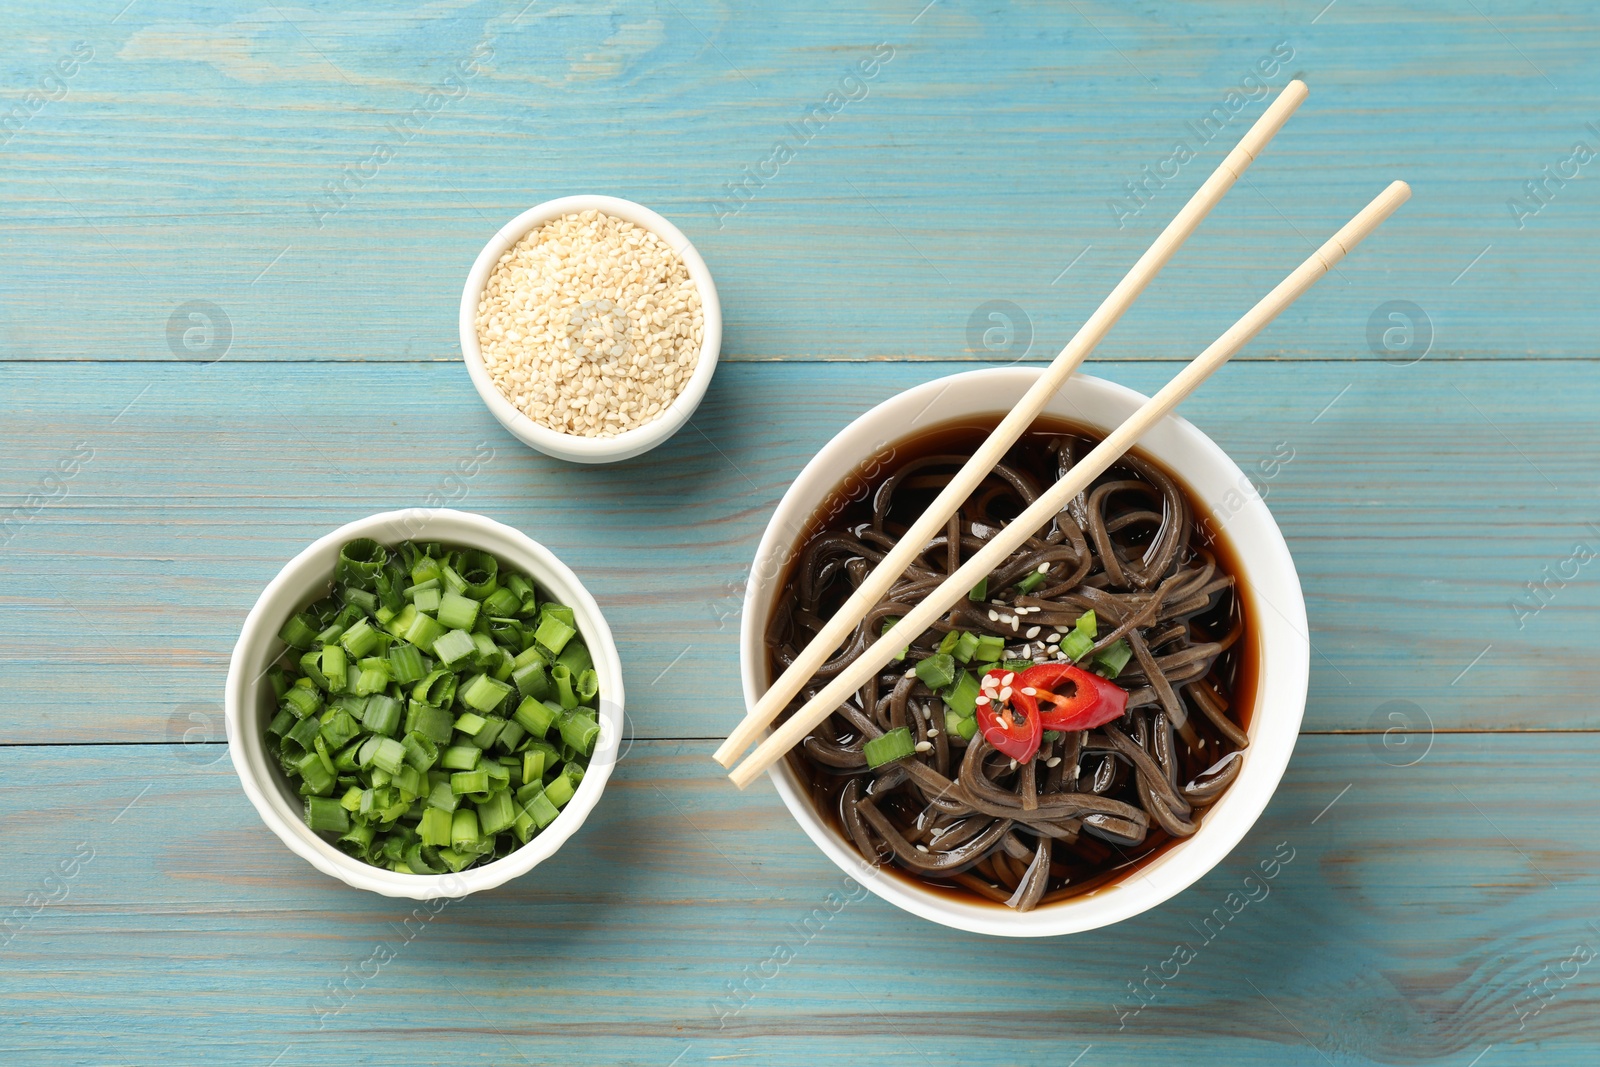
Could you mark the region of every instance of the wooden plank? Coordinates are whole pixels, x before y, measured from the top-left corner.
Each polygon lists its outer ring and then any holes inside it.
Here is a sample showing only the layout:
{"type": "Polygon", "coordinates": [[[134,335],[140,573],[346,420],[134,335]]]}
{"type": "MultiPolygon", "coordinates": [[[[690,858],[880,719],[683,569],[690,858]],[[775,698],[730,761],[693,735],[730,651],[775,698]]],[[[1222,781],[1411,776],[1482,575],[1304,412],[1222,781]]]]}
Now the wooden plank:
{"type": "Polygon", "coordinates": [[[1364,738],[1304,737],[1278,798],[1234,854],[1198,885],[1141,919],[1071,938],[1021,942],[979,938],[924,923],[852,888],[800,832],[767,786],[734,792],[709,759],[711,743],[646,742],[633,747],[592,821],[548,865],[505,887],[412,919],[413,905],[347,889],[287,853],[253,815],[218,745],[171,753],[151,745],[0,749],[0,818],[9,829],[0,900],[15,907],[0,988],[7,1019],[0,1046],[31,1062],[151,1062],[176,1046],[210,1062],[310,1064],[351,1061],[422,1063],[705,1063],[732,1057],[770,1064],[979,1062],[1066,1065],[1214,1062],[1253,1064],[1467,1063],[1492,1043],[1495,1063],[1589,1064],[1600,997],[1587,967],[1536,999],[1528,990],[1582,946],[1595,950],[1593,849],[1586,829],[1600,739],[1587,736],[1440,736],[1416,766],[1387,766],[1364,738]],[[1158,972],[1141,1011],[1127,988],[1158,972]],[[350,975],[348,996],[323,1004],[329,984],[350,975]],[[77,855],[76,874],[47,883],[62,858],[77,855]],[[30,892],[57,898],[37,911],[22,905],[30,892]],[[1176,944],[1189,945],[1196,958],[1169,966],[1176,944]],[[794,958],[769,964],[781,944],[794,958]]]}
{"type": "MultiPolygon", "coordinates": [[[[233,640],[259,590],[300,547],[343,522],[376,511],[425,503],[430,493],[519,526],[573,564],[606,608],[625,659],[630,715],[641,737],[719,736],[740,713],[735,644],[743,582],[761,530],[795,472],[844,422],[891,392],[956,368],[948,365],[761,364],[724,367],[690,430],[643,458],[606,469],[565,465],[526,450],[493,424],[459,366],[419,364],[294,370],[226,361],[211,367],[0,364],[8,506],[17,506],[80,447],[93,453],[55,499],[16,527],[0,561],[0,647],[12,707],[0,730],[5,741],[151,741],[183,736],[197,707],[215,709],[233,640]],[[456,465],[493,452],[474,478],[446,482],[456,465]]],[[[1477,364],[1469,381],[1453,367],[1425,362],[1409,369],[1346,362],[1228,366],[1185,409],[1261,483],[1301,568],[1315,644],[1308,730],[1387,729],[1377,709],[1393,698],[1415,702],[1439,729],[1592,728],[1600,724],[1593,700],[1597,593],[1588,571],[1570,561],[1575,543],[1596,546],[1594,380],[1553,362],[1477,364]],[[1546,580],[1543,610],[1519,616],[1511,604],[1541,605],[1524,586],[1546,580]]],[[[1167,364],[1121,364],[1099,370],[1146,392],[1166,380],[1167,364]]]]}
{"type": "Polygon", "coordinates": [[[694,237],[722,285],[728,358],[958,358],[982,355],[987,301],[1008,301],[1026,316],[1032,347],[995,335],[1007,358],[1051,356],[1261,106],[1259,62],[1273,88],[1304,72],[1313,98],[1104,348],[1105,359],[1182,358],[1194,351],[1392,177],[1409,178],[1419,195],[1383,235],[1242,358],[1369,358],[1367,322],[1386,300],[1411,300],[1430,318],[1434,357],[1592,357],[1592,319],[1584,263],[1600,232],[1600,207],[1590,183],[1554,177],[1578,141],[1600,146],[1580,105],[1600,88],[1593,14],[1584,3],[1505,2],[1477,12],[1443,0],[1408,5],[1402,33],[1385,8],[1344,3],[1312,20],[1301,5],[1205,3],[1147,11],[1110,3],[1004,7],[982,13],[913,3],[817,16],[802,4],[743,11],[707,3],[603,11],[439,4],[416,16],[357,17],[270,6],[247,12],[149,0],[121,14],[9,2],[3,8],[14,41],[5,84],[12,107],[81,41],[92,53],[54,95],[1,135],[0,167],[11,207],[0,225],[10,267],[0,282],[0,356],[9,359],[173,359],[168,318],[191,300],[211,301],[227,315],[234,360],[452,358],[459,287],[472,258],[497,225],[538,200],[570,192],[614,192],[657,207],[694,237]],[[854,97],[808,135],[793,132],[811,108],[836,91],[854,97]],[[881,43],[893,53],[868,80],[845,82],[881,43]],[[737,214],[727,187],[767,172],[737,214]],[[482,45],[492,50],[468,78],[444,81],[482,45]],[[1221,134],[1196,133],[1216,108],[1221,134]],[[768,163],[783,139],[794,158],[768,163]],[[1175,163],[1180,141],[1200,161],[1175,163]]]}

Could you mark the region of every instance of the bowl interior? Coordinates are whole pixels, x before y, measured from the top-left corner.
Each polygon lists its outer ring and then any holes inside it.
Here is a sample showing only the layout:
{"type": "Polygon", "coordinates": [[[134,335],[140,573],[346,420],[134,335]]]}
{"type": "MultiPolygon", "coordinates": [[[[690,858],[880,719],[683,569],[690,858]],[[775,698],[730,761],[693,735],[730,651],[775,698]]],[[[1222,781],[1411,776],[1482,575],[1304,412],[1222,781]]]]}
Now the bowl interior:
{"type": "Polygon", "coordinates": [[[474,385],[497,420],[526,444],[561,458],[579,462],[610,462],[635,456],[665,441],[691,416],[709,386],[720,352],[722,317],[716,287],[706,263],[687,236],[667,219],[642,205],[616,197],[584,195],[564,197],[536,205],[503,225],[484,247],[469,272],[463,292],[459,325],[461,349],[474,385]],[[657,233],[683,261],[700,295],[703,317],[702,344],[694,373],[673,403],[651,422],[608,438],[592,438],[562,433],[532,421],[501,394],[484,367],[476,329],[477,306],[487,281],[502,255],[533,229],[554,218],[587,210],[597,210],[657,233]]]}
{"type": "MultiPolygon", "coordinates": [[[[1138,447],[1180,478],[1237,552],[1241,595],[1259,641],[1259,669],[1244,765],[1232,786],[1204,817],[1199,831],[1134,868],[1128,876],[1087,893],[1021,914],[999,905],[961,899],[872,867],[814,809],[806,788],[785,761],[771,771],[778,791],[805,831],[838,866],[884,899],[925,918],[965,930],[1005,936],[1044,936],[1092,929],[1142,912],[1181,891],[1221,860],[1252,826],[1280,781],[1299,729],[1309,671],[1309,646],[1303,599],[1293,562],[1275,522],[1243,473],[1213,442],[1186,420],[1170,415],[1141,439],[1138,447]]],[[[1002,368],[969,372],[926,383],[887,400],[842,430],[805,469],[779,504],[757,551],[741,621],[741,669],[747,706],[771,683],[763,632],[788,563],[814,515],[848,472],[919,427],[1009,410],[1038,377],[1038,368],[1002,368]]],[[[1114,383],[1080,374],[1071,379],[1046,408],[1046,413],[1106,432],[1123,422],[1146,398],[1114,383]]]]}
{"type": "Polygon", "coordinates": [[[421,899],[458,895],[497,885],[530,869],[551,854],[577,830],[602,793],[616,758],[622,726],[622,685],[620,661],[609,630],[595,602],[573,573],[545,548],[512,528],[479,516],[443,509],[415,509],[378,515],[349,524],[319,539],[289,562],[264,591],[248,616],[231,662],[227,686],[227,717],[230,752],[248,795],[269,827],[293,850],[321,870],[360,888],[421,899]],[[436,541],[484,550],[532,577],[543,593],[573,608],[577,627],[592,653],[603,696],[598,710],[601,729],[588,771],[571,801],[545,830],[510,855],[454,875],[409,875],[383,870],[348,856],[304,824],[302,801],[268,749],[264,734],[276,706],[263,676],[286,648],[276,635],[290,615],[328,592],[341,546],[357,537],[369,537],[389,546],[407,539],[436,541]]]}

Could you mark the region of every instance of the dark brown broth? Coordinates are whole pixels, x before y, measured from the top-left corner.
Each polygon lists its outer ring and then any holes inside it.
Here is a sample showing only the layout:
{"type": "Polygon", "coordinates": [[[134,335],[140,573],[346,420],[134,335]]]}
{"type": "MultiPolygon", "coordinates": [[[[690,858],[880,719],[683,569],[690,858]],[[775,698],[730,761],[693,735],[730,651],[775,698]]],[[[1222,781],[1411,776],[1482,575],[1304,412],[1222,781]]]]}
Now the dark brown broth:
{"type": "MultiPolygon", "coordinates": [[[[1259,644],[1248,594],[1243,590],[1238,555],[1194,492],[1166,467],[1136,447],[1131,454],[1163,472],[1176,483],[1188,502],[1194,531],[1190,542],[1210,550],[1222,572],[1236,577],[1235,591],[1219,596],[1216,604],[1190,621],[1200,635],[1225,635],[1242,614],[1244,635],[1213,666],[1214,677],[1225,683],[1222,694],[1229,702],[1227,715],[1247,733],[1259,687],[1259,644]]],[[[872,495],[885,474],[913,460],[936,455],[971,456],[1003,416],[1003,412],[954,420],[889,445],[861,464],[822,502],[797,543],[802,546],[821,534],[852,529],[872,519],[872,495]]],[[[1085,835],[1052,859],[1052,888],[1044,903],[1100,891],[1157,857],[1177,842],[1154,823],[1140,846],[1122,847],[1085,835]]],[[[1057,438],[1072,438],[1075,456],[1081,456],[1102,438],[1097,432],[1066,420],[1041,416],[1007,454],[1004,463],[1031,474],[1042,487],[1055,481],[1057,457],[1048,447],[1057,438]]],[[[812,763],[796,747],[787,758],[806,785],[813,805],[844,841],[851,841],[842,824],[838,798],[849,778],[812,763]]],[[[909,483],[896,493],[885,529],[897,535],[904,532],[939,492],[936,484],[912,489],[909,483]]],[[[1193,717],[1197,732],[1208,738],[1207,750],[1196,750],[1175,738],[1181,773],[1190,779],[1215,761],[1210,741],[1217,736],[1199,715],[1193,717]]],[[[886,863],[882,868],[908,882],[961,900],[1003,906],[960,884],[926,878],[886,863]]],[[[845,582],[835,582],[818,615],[828,619],[850,594],[845,582]]],[[[801,553],[796,551],[783,577],[782,587],[791,586],[801,553]]],[[[1120,764],[1114,794],[1125,788],[1128,769],[1120,764]]],[[[782,598],[777,598],[764,632],[771,633],[782,598]]],[[[1101,480],[1129,472],[1115,464],[1101,480]]],[[[769,653],[769,679],[779,673],[769,653]]],[[[1084,758],[1084,774],[1092,773],[1094,761],[1084,758]]],[[[894,820],[899,824],[916,815],[909,812],[894,820]]]]}

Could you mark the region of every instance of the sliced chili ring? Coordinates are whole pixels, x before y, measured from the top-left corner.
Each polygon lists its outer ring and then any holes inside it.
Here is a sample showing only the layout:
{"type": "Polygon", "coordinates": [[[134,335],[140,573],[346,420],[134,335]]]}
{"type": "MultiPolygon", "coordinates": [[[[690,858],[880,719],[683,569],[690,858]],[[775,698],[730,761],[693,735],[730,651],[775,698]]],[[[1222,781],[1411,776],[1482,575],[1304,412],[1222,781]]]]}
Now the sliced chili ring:
{"type": "Polygon", "coordinates": [[[1033,709],[1042,729],[1059,730],[1078,730],[1091,729],[1122,717],[1126,710],[1128,692],[1108,680],[1068,663],[1037,664],[1014,678],[1015,693],[1013,700],[1033,709]]]}
{"type": "Polygon", "coordinates": [[[997,668],[987,673],[975,709],[976,724],[985,739],[994,749],[1022,763],[1032,759],[1040,747],[1043,731],[1037,706],[1031,702],[1020,699],[1017,691],[1019,674],[997,668]],[[1012,675],[1012,683],[1007,687],[1003,678],[1012,675]]]}

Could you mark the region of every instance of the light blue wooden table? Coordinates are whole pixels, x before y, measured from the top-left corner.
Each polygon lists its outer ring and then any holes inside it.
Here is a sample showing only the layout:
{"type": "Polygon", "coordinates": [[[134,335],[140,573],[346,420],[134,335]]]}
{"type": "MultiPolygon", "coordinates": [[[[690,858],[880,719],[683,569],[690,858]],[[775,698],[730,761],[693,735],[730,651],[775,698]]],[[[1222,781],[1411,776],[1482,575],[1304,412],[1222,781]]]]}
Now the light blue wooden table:
{"type": "Polygon", "coordinates": [[[0,1060],[7,1064],[935,1064],[1592,1065],[1600,1048],[1596,566],[1600,521],[1595,252],[1600,236],[1600,26],[1590,3],[1475,0],[1003,4],[890,0],[833,9],[673,0],[568,5],[462,0],[353,6],[101,0],[59,5],[4,2],[0,55],[0,601],[0,1060]],[[1234,855],[1192,889],[1138,921],[1074,938],[1001,943],[924,924],[872,898],[839,908],[782,968],[766,961],[844,883],[764,785],[736,793],[708,757],[740,712],[735,645],[742,582],[760,530],[795,471],[848,419],[894,391],[982,360],[1049,359],[1277,88],[1301,74],[1311,100],[1102,347],[1092,372],[1151,391],[1392,177],[1412,181],[1416,199],[1184,408],[1259,480],[1303,573],[1315,651],[1304,733],[1279,795],[1234,855]],[[456,503],[525,529],[571,562],[608,611],[625,660],[634,743],[594,818],[554,861],[511,886],[428,913],[334,884],[280,847],[247,804],[224,753],[220,684],[244,612],[286,558],[344,520],[419,502],[457,462],[493,451],[456,503]],[[608,470],[570,467],[522,449],[482,409],[457,358],[455,311],[465,269],[495,226],[534,202],[576,191],[614,193],[654,206],[692,235],[717,277],[728,321],[721,369],[693,427],[650,455],[608,470]],[[1185,967],[1166,961],[1279,848],[1294,857],[1185,967]]]}

